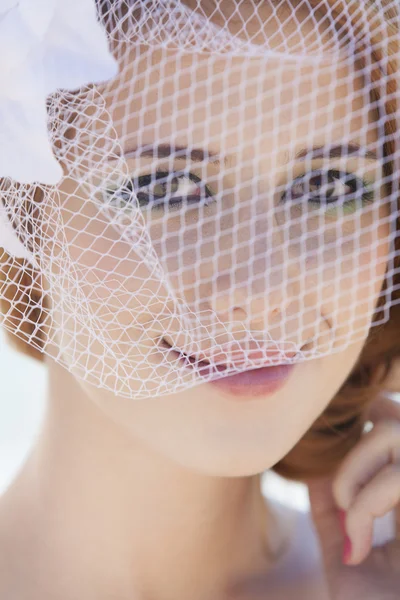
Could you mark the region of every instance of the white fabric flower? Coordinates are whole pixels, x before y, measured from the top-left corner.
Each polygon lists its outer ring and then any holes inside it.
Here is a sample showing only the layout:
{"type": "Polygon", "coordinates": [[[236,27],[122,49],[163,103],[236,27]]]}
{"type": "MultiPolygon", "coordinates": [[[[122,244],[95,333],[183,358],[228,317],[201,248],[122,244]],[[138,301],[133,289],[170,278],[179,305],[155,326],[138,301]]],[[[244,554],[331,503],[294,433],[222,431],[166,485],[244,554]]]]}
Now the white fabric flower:
{"type": "MultiPolygon", "coordinates": [[[[106,34],[98,20],[94,0],[0,0],[0,177],[8,177],[22,183],[30,184],[36,182],[51,185],[57,184],[63,174],[61,167],[54,156],[48,136],[46,102],[47,96],[61,88],[73,90],[90,83],[96,83],[107,80],[117,75],[118,66],[109,49],[106,34]]],[[[0,246],[7,247],[4,238],[8,229],[0,224],[0,246]]]]}
{"type": "Polygon", "coordinates": [[[117,65],[109,50],[105,32],[98,21],[94,0],[0,0],[0,82],[0,177],[7,176],[22,183],[40,182],[46,184],[56,184],[62,176],[62,169],[54,157],[49,141],[47,129],[46,97],[59,88],[74,89],[90,83],[107,80],[117,74],[117,65]]]}

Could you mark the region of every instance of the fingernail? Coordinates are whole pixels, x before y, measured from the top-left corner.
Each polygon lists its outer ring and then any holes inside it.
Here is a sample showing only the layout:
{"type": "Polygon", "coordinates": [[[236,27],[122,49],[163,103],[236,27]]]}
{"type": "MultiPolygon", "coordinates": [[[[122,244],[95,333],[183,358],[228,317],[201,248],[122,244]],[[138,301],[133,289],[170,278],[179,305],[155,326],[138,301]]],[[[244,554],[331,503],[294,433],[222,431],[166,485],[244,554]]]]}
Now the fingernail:
{"type": "Polygon", "coordinates": [[[344,543],[343,553],[343,557],[342,560],[343,564],[348,564],[351,558],[352,552],[352,546],[350,538],[346,535],[344,543]]]}

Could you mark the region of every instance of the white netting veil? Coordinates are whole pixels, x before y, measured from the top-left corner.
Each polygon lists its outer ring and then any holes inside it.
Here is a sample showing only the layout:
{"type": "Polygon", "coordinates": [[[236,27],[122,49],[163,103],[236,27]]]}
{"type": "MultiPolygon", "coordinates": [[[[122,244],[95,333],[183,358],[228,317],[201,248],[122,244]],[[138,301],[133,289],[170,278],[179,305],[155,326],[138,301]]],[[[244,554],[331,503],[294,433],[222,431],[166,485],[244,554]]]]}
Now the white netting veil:
{"type": "MultiPolygon", "coordinates": [[[[39,179],[28,182],[0,169],[3,225],[0,229],[3,325],[91,384],[128,398],[160,396],[188,389],[199,383],[266,366],[296,363],[340,351],[367,338],[373,327],[389,322],[398,289],[399,111],[400,8],[397,0],[310,0],[291,2],[287,0],[97,0],[96,24],[102,29],[119,72],[103,78],[93,65],[93,77],[77,89],[73,76],[47,96],[46,125],[53,155],[63,173],[57,184],[39,179]]],[[[70,23],[80,19],[70,3],[70,23]]]]}

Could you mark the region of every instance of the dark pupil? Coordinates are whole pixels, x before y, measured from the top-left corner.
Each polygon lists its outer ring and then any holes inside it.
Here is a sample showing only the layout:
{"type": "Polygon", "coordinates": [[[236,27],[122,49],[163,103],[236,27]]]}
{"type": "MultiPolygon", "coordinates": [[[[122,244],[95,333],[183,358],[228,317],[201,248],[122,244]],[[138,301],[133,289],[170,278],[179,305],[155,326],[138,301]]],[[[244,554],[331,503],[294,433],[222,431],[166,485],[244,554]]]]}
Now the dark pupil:
{"type": "MultiPolygon", "coordinates": [[[[323,186],[327,186],[328,183],[332,183],[334,179],[329,172],[328,174],[318,174],[311,177],[306,177],[294,184],[291,195],[294,198],[300,198],[305,195],[309,195],[314,196],[318,194],[323,186]]],[[[324,190],[324,195],[328,198],[332,196],[334,189],[334,185],[324,190]]]]}
{"type": "Polygon", "coordinates": [[[319,194],[322,193],[322,197],[328,200],[331,199],[336,200],[338,196],[335,196],[335,181],[339,180],[345,184],[351,193],[355,193],[357,190],[357,185],[355,182],[354,178],[345,173],[335,170],[330,170],[330,171],[314,175],[310,177],[303,177],[296,182],[292,187],[290,196],[294,199],[309,196],[310,201],[314,198],[320,198],[319,194]]]}
{"type": "Polygon", "coordinates": [[[156,197],[162,197],[173,194],[177,192],[179,187],[179,181],[177,177],[175,177],[172,179],[167,181],[153,182],[150,186],[150,195],[156,197]]]}
{"type": "MultiPolygon", "coordinates": [[[[317,175],[310,179],[309,188],[310,193],[312,193],[317,191],[318,192],[321,187],[325,184],[333,182],[333,178],[328,175],[328,177],[324,177],[321,175],[317,175]]],[[[329,187],[326,193],[329,198],[332,195],[333,191],[333,185],[330,189],[329,187]]]]}
{"type": "Polygon", "coordinates": [[[146,206],[153,200],[161,200],[168,196],[173,196],[178,192],[181,175],[171,177],[171,174],[164,172],[158,172],[160,173],[141,176],[132,182],[130,187],[136,190],[137,198],[140,206],[146,206]]]}
{"type": "Polygon", "coordinates": [[[121,200],[125,202],[129,202],[132,201],[132,193],[135,191],[140,205],[147,204],[150,198],[158,199],[163,198],[167,195],[173,195],[179,190],[179,177],[168,177],[169,173],[160,173],[155,176],[151,175],[140,176],[125,183],[124,187],[119,191],[118,195],[121,200]],[[144,191],[140,190],[144,187],[144,191]]]}

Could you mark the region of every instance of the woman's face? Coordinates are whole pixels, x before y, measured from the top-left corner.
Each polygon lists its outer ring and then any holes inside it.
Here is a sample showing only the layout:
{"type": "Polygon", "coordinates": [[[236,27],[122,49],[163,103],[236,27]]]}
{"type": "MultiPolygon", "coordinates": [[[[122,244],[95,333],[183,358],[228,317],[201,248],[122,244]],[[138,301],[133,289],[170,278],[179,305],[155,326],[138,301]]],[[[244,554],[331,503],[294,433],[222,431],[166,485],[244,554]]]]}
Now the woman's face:
{"type": "MultiPolygon", "coordinates": [[[[63,293],[51,290],[55,319],[63,333],[55,333],[63,359],[77,376],[89,373],[88,380],[80,383],[102,410],[137,438],[184,465],[212,474],[231,476],[258,473],[279,461],[299,440],[345,381],[364,344],[387,266],[389,228],[382,184],[382,163],[372,156],[378,137],[365,83],[351,62],[332,57],[319,64],[284,60],[276,56],[245,58],[156,49],[144,45],[129,54],[118,81],[104,92],[105,106],[82,117],[73,142],[75,165],[56,199],[44,206],[51,216],[53,241],[65,250],[54,252],[51,276],[63,274],[63,293]],[[263,347],[276,340],[285,349],[301,349],[313,359],[297,363],[283,387],[266,396],[233,398],[216,387],[194,378],[192,372],[159,346],[162,338],[188,354],[207,353],[230,341],[258,340],[263,347]],[[328,185],[332,201],[326,202],[328,185]]],[[[265,33],[271,40],[278,27],[267,3],[258,6],[265,33]]],[[[315,31],[310,19],[299,10],[303,37],[315,31]]],[[[289,47],[297,24],[293,18],[283,29],[289,47]]]]}

